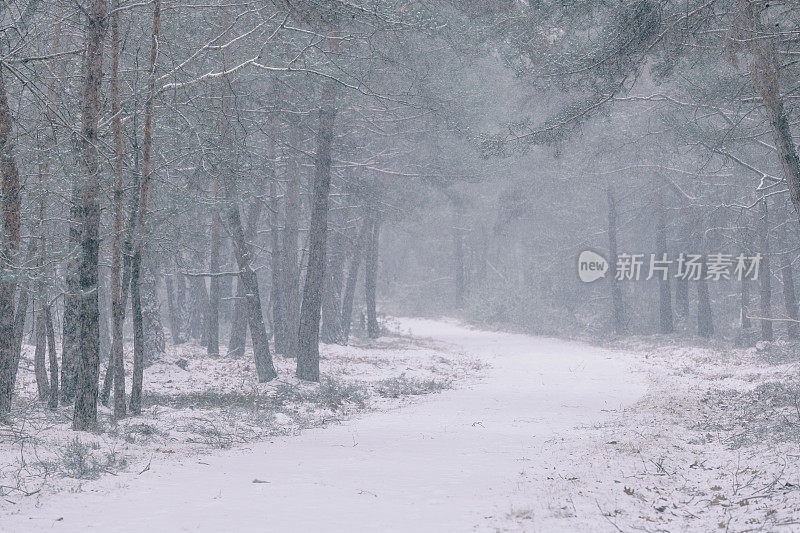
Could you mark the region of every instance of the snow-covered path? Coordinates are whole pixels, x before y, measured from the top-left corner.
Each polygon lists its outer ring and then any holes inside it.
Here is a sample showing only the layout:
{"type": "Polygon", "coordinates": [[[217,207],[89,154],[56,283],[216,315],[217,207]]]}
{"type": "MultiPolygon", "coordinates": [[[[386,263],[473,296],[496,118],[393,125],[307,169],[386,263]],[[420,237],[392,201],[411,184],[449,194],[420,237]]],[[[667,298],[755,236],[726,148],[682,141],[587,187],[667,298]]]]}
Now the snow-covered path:
{"type": "Polygon", "coordinates": [[[493,521],[537,497],[530,484],[519,483],[519,471],[537,464],[537,451],[546,440],[579,424],[602,420],[608,411],[633,403],[645,392],[645,378],[629,369],[623,357],[581,344],[506,333],[478,331],[448,322],[404,318],[399,323],[402,331],[434,339],[490,364],[486,377],[467,388],[430,395],[402,409],[367,414],[338,426],[309,430],[297,436],[200,457],[154,461],[149,472],[126,474],[88,483],[81,494],[63,493],[47,499],[41,508],[23,502],[17,514],[0,518],[0,531],[135,531],[139,532],[182,531],[462,531],[489,529],[493,521]]]}

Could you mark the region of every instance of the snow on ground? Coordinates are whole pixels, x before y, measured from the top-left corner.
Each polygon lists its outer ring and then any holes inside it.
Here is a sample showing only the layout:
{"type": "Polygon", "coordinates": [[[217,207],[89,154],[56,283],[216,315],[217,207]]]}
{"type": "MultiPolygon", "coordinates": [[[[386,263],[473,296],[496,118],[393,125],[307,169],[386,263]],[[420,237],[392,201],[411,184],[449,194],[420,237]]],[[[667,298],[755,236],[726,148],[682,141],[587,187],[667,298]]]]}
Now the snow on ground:
{"type": "MultiPolygon", "coordinates": [[[[98,479],[74,479],[66,459],[73,434],[37,406],[25,428],[41,446],[64,439],[43,491],[27,497],[9,493],[0,520],[0,530],[193,531],[355,531],[791,531],[799,528],[800,383],[797,377],[798,347],[777,343],[747,350],[719,346],[693,347],[665,338],[627,340],[605,348],[564,341],[473,329],[450,321],[401,319],[391,327],[426,342],[390,336],[371,347],[324,347],[323,372],[329,380],[315,387],[286,378],[276,384],[253,386],[250,360],[209,359],[190,346],[148,369],[148,386],[160,405],[150,403],[146,414],[96,436],[80,435],[101,467],[90,469],[98,479]],[[401,399],[406,394],[440,389],[443,382],[449,389],[409,402],[401,399]],[[187,372],[174,365],[180,356],[189,361],[187,372]],[[369,407],[374,413],[350,416],[369,407]],[[124,466],[115,457],[129,457],[124,466]]],[[[19,438],[11,451],[4,442],[3,461],[16,459],[26,440],[19,438]]],[[[282,376],[291,375],[291,361],[278,360],[282,376]]]]}
{"type": "Polygon", "coordinates": [[[621,341],[615,346],[624,348],[632,364],[648,374],[648,392],[639,401],[598,424],[582,426],[549,440],[541,450],[543,462],[551,466],[550,471],[530,469],[521,477],[529,492],[538,496],[509,513],[499,529],[534,531],[800,531],[800,382],[798,376],[800,346],[759,343],[758,348],[702,347],[674,344],[673,340],[661,338],[621,341]]]}
{"type": "MultiPolygon", "coordinates": [[[[483,379],[461,381],[461,386],[419,399],[397,410],[394,403],[377,412],[289,436],[278,436],[197,457],[176,453],[171,459],[154,453],[151,467],[139,475],[139,468],[85,483],[79,490],[40,497],[21,498],[3,525],[9,530],[171,531],[176,530],[227,531],[348,531],[450,531],[491,530],[506,523],[507,515],[540,495],[529,490],[520,474],[533,468],[551,468],[542,455],[548,441],[578,425],[606,419],[609,413],[632,403],[646,391],[643,376],[630,372],[628,363],[616,353],[576,343],[503,333],[484,332],[441,321],[401,320],[394,326],[417,336],[431,338],[451,360],[478,358],[487,368],[483,379]]],[[[404,363],[398,366],[413,369],[415,365],[404,363]]]]}
{"type": "MultiPolygon", "coordinates": [[[[24,500],[46,501],[49,495],[63,491],[81,491],[87,480],[146,470],[155,457],[193,456],[282,435],[294,435],[305,429],[340,422],[361,411],[402,405],[409,397],[438,392],[453,386],[454,382],[481,374],[481,363],[463,356],[447,354],[407,338],[393,336],[371,341],[355,340],[356,346],[321,345],[322,382],[318,385],[301,382],[293,377],[295,360],[276,356],[275,363],[280,377],[267,384],[257,384],[250,350],[242,357],[208,357],[203,347],[191,344],[168,347],[167,353],[145,369],[144,407],[141,416],[127,418],[112,425],[110,409],[100,406],[100,431],[94,434],[72,432],[70,407],[51,412],[36,399],[37,391],[33,369],[33,346],[25,346],[19,374],[14,418],[9,426],[0,424],[0,509],[0,514],[13,511],[24,500]]],[[[126,371],[130,391],[131,366],[126,371]]]]}

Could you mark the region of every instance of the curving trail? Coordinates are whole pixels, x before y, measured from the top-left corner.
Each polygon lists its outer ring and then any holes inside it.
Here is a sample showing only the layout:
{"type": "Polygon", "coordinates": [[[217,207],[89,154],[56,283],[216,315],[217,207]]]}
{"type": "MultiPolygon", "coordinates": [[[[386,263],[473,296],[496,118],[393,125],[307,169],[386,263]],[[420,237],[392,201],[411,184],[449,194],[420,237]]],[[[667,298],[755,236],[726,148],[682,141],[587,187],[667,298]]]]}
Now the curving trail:
{"type": "Polygon", "coordinates": [[[401,409],[368,414],[339,426],[309,430],[297,437],[289,437],[203,457],[200,465],[196,457],[161,463],[143,476],[123,476],[91,485],[81,494],[60,494],[48,499],[42,508],[22,507],[16,514],[0,518],[1,531],[132,531],[148,533],[167,531],[449,531],[493,530],[494,520],[537,496],[533,488],[516,483],[521,461],[537,464],[537,449],[556,434],[568,439],[571,427],[604,419],[607,411],[634,403],[645,391],[645,379],[630,369],[624,359],[604,350],[580,344],[516,334],[475,330],[446,321],[403,319],[398,322],[400,331],[439,341],[452,350],[464,353],[491,364],[486,377],[469,387],[432,395],[401,409]],[[269,481],[254,485],[253,478],[269,481]]]}

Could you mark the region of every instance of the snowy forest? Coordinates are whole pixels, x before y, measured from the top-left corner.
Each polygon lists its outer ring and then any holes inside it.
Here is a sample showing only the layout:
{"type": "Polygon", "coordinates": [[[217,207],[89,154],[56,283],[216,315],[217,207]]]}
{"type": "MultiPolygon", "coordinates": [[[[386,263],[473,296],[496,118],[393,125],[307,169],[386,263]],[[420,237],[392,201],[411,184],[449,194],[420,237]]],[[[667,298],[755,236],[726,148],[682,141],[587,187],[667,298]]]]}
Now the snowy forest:
{"type": "Polygon", "coordinates": [[[800,531],[800,316],[798,306],[800,211],[800,1],[781,0],[3,0],[0,11],[0,531],[651,531],[800,531]]]}

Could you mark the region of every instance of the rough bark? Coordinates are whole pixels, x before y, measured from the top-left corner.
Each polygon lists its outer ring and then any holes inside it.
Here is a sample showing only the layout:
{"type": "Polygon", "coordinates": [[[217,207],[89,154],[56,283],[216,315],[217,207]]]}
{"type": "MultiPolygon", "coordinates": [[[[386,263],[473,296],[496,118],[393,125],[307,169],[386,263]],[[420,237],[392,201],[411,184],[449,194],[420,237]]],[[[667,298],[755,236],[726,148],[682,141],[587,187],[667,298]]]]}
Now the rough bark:
{"type": "Polygon", "coordinates": [[[331,177],[331,155],[334,133],[335,112],[335,93],[332,87],[327,85],[323,103],[319,112],[319,123],[318,127],[309,240],[309,251],[307,268],[300,313],[299,336],[299,347],[296,372],[297,378],[309,381],[319,381],[319,332],[323,283],[325,274],[325,266],[327,235],[327,223],[331,177]]]}
{"type": "MultiPolygon", "coordinates": [[[[280,352],[290,357],[296,357],[298,352],[298,339],[300,308],[299,288],[300,284],[300,275],[298,259],[298,238],[300,207],[300,169],[297,157],[292,153],[287,159],[287,181],[284,196],[284,222],[282,248],[282,288],[281,292],[284,305],[284,316],[285,328],[288,333],[285,339],[285,344],[280,352]]],[[[290,145],[296,149],[300,147],[300,134],[299,125],[293,120],[289,126],[289,137],[290,145]]]]}
{"type": "Polygon", "coordinates": [[[88,430],[97,427],[97,407],[100,346],[98,292],[98,272],[100,215],[99,196],[101,190],[98,150],[98,123],[100,107],[100,90],[102,74],[106,11],[106,0],[93,0],[87,14],[86,48],[82,116],[82,170],[86,175],[81,188],[81,234],[79,338],[75,403],[73,430],[88,430]]]}
{"type": "Polygon", "coordinates": [[[789,191],[789,195],[796,212],[800,215],[800,162],[792,136],[789,120],[785,108],[780,86],[780,65],[776,51],[775,37],[769,35],[773,33],[765,28],[758,11],[762,3],[749,0],[738,0],[744,35],[741,41],[746,43],[753,57],[750,69],[752,83],[761,100],[771,127],[776,151],[789,191]]]}
{"type": "Polygon", "coordinates": [[[2,68],[0,68],[0,186],[2,190],[2,255],[0,259],[0,415],[10,411],[12,399],[16,357],[14,347],[14,301],[16,286],[13,269],[15,258],[20,246],[20,219],[21,213],[20,182],[18,169],[11,140],[13,125],[2,68]]]}

